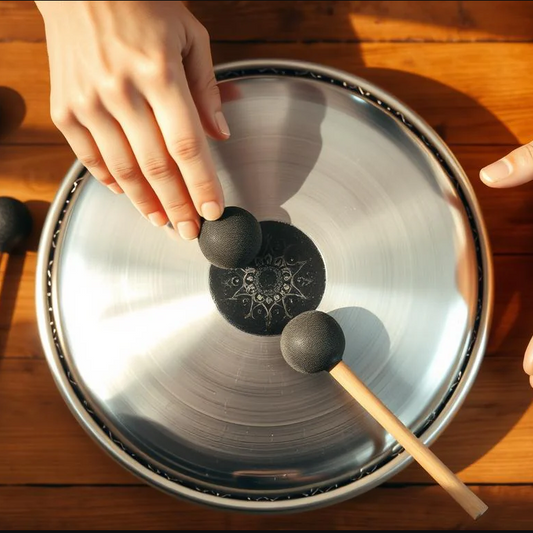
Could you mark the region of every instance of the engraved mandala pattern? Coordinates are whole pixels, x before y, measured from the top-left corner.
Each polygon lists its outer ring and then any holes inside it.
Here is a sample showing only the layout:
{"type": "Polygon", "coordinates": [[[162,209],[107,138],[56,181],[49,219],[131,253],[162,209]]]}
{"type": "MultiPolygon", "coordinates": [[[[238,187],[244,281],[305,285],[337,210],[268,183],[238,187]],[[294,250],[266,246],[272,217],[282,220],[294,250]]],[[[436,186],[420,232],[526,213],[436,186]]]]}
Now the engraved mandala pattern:
{"type": "Polygon", "coordinates": [[[228,321],[240,329],[252,333],[264,335],[278,335],[291,318],[304,311],[315,309],[320,302],[325,288],[325,269],[320,253],[311,240],[295,227],[285,223],[268,221],[261,223],[263,234],[263,244],[260,252],[249,267],[227,270],[212,267],[210,278],[211,293],[219,310],[228,321]]]}

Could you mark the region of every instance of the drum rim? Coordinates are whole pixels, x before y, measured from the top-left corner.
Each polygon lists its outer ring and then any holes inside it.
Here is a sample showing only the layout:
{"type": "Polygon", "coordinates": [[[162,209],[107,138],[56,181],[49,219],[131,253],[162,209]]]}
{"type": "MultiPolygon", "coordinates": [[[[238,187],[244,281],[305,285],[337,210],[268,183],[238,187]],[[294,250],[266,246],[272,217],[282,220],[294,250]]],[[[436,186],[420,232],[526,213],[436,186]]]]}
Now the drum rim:
{"type": "MultiPolygon", "coordinates": [[[[54,314],[50,305],[53,282],[51,267],[63,216],[68,210],[72,192],[88,172],[76,159],[65,176],[49,209],[41,235],[38,250],[35,290],[37,320],[40,338],[48,365],[60,394],[80,425],[113,459],[143,481],[169,494],[212,507],[255,512],[281,512],[305,510],[333,504],[364,493],[393,477],[412,462],[411,456],[397,452],[382,466],[356,480],[346,482],[342,486],[310,491],[298,498],[277,498],[246,499],[229,497],[216,491],[186,486],[162,473],[158,473],[131,456],[124,447],[93,415],[89,407],[77,391],[66,366],[60,355],[61,347],[56,345],[58,339],[54,332],[54,314]]],[[[458,184],[471,213],[472,232],[478,236],[476,256],[480,263],[480,311],[477,321],[476,338],[460,374],[435,418],[418,435],[426,445],[431,445],[455,417],[475,382],[486,350],[493,311],[493,268],[490,244],[484,219],[477,198],[466,174],[445,142],[416,112],[387,91],[360,77],[335,68],[308,62],[277,59],[258,59],[224,63],[214,66],[218,81],[253,76],[287,76],[308,77],[339,86],[381,106],[439,154],[436,158],[458,184]]]]}

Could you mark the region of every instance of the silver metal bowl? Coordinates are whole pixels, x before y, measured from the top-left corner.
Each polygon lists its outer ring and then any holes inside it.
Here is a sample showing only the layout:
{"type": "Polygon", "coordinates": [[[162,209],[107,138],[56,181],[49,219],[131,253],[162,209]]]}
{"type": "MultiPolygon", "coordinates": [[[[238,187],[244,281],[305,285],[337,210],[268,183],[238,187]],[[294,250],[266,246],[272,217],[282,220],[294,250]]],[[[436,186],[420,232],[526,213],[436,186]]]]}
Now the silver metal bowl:
{"type": "Polygon", "coordinates": [[[262,221],[275,221],[295,230],[291,237],[274,236],[256,269],[214,274],[196,242],[182,242],[170,228],[155,229],[138,214],[126,197],[112,195],[76,161],[65,177],[48,214],[40,243],[36,288],[38,321],[45,354],[61,394],[84,429],[120,464],[150,484],[178,497],[220,508],[258,512],[296,511],[327,505],[358,495],[394,476],[412,460],[327,374],[302,375],[289,368],[282,358],[275,329],[307,306],[331,313],[341,325],[348,341],[344,360],[404,423],[430,445],[454,417],[472,386],[483,357],[492,309],[492,268],[484,223],[473,190],[456,159],[435,132],[417,115],[390,94],[356,76],[314,64],[275,60],[229,63],[216,68],[227,117],[233,138],[211,146],[228,205],[242,206],[262,221]],[[282,281],[267,288],[265,279],[282,281]],[[313,247],[314,259],[305,255],[313,247]]]}

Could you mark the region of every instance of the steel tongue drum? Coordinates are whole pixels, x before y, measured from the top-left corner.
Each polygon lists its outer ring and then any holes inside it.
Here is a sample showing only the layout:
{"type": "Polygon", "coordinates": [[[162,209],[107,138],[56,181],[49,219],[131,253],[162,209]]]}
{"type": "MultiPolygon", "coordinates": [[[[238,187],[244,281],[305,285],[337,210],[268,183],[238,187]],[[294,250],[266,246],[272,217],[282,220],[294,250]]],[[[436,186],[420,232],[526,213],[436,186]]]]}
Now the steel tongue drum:
{"type": "Polygon", "coordinates": [[[36,288],[39,329],[47,360],[63,397],[80,423],[112,457],[146,482],[174,495],[217,508],[269,513],[306,510],[352,498],[388,480],[416,458],[474,517],[486,507],[429,453],[429,447],[453,419],[472,386],[484,354],[492,307],[492,268],[484,223],[470,183],[448,147],[414,111],[369,81],[319,65],[288,61],[248,61],[217,66],[223,108],[233,135],[226,142],[210,142],[211,152],[228,207],[220,220],[203,224],[198,241],[182,241],[171,228],[155,228],[140,216],[127,197],[110,194],[76,161],[68,172],[50,208],[40,241],[36,288]]]}

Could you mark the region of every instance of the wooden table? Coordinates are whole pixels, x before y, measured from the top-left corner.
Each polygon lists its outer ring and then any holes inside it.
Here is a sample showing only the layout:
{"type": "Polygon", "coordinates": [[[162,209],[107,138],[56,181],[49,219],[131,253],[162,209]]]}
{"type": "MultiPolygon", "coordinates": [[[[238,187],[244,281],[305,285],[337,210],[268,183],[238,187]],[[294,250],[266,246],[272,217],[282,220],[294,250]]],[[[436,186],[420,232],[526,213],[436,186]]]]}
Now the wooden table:
{"type": "Polygon", "coordinates": [[[439,457],[489,504],[489,512],[475,523],[414,463],[389,483],[351,501],[310,513],[268,518],[213,511],[176,500],[140,483],[101,451],[74,420],[53,384],[39,340],[34,309],[34,285],[37,239],[48,205],[74,156],[49,118],[49,78],[42,20],[32,2],[1,1],[0,8],[0,192],[30,203],[37,225],[27,253],[2,261],[0,304],[0,527],[14,529],[107,528],[154,529],[354,529],[358,528],[395,529],[531,529],[533,525],[533,393],[522,370],[522,356],[533,329],[533,184],[510,190],[490,190],[479,182],[478,169],[533,137],[533,2],[284,2],[189,2],[189,6],[211,33],[215,62],[244,58],[281,57],[314,61],[353,72],[390,90],[425,117],[451,147],[473,183],[485,216],[494,252],[496,283],[494,321],[487,354],[476,383],[460,412],[433,448],[439,457]]]}

